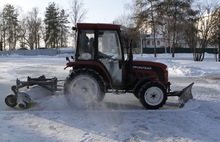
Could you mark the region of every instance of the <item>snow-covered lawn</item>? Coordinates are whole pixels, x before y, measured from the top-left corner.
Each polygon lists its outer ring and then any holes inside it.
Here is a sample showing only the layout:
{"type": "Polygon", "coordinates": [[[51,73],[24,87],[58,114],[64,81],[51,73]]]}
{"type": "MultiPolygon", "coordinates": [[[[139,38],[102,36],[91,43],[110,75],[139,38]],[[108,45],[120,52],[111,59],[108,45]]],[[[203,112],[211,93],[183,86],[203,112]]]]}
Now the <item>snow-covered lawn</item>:
{"type": "Polygon", "coordinates": [[[47,77],[52,77],[56,76],[59,80],[64,80],[69,71],[64,69],[65,63],[65,56],[21,56],[17,55],[5,56],[0,56],[0,119],[1,123],[0,128],[0,141],[23,142],[82,142],[88,142],[107,141],[112,142],[116,141],[127,142],[137,142],[146,141],[151,142],[155,141],[162,142],[215,142],[219,141],[220,129],[220,63],[214,61],[214,55],[206,54],[206,59],[202,62],[193,62],[191,54],[176,54],[176,58],[171,58],[171,54],[160,54],[156,59],[151,55],[135,55],[135,60],[150,60],[164,63],[168,66],[170,81],[172,84],[172,90],[178,90],[186,86],[192,82],[196,82],[192,89],[193,93],[194,99],[189,101],[184,108],[179,109],[177,106],[178,98],[174,97],[168,99],[167,104],[159,110],[145,110],[136,98],[131,94],[124,94],[116,95],[108,93],[103,102],[91,108],[82,107],[76,104],[69,104],[62,92],[57,92],[52,96],[49,92],[39,87],[35,87],[25,90],[37,103],[31,108],[27,110],[22,110],[17,107],[11,108],[5,105],[4,100],[6,96],[12,93],[10,89],[12,85],[14,85],[17,78],[21,80],[26,80],[27,76],[36,77],[43,75],[47,77]]]}

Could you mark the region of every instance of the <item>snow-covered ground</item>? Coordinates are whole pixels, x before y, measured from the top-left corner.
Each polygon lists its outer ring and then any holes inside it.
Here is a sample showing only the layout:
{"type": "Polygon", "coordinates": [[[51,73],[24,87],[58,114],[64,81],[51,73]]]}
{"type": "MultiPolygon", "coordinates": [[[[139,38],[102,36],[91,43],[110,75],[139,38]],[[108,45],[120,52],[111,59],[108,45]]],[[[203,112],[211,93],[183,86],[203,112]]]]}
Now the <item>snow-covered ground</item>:
{"type": "Polygon", "coordinates": [[[123,94],[117,95],[111,94],[107,94],[103,102],[98,105],[91,108],[81,107],[77,104],[69,104],[62,92],[57,92],[52,96],[49,92],[39,87],[35,87],[25,90],[37,103],[28,110],[22,110],[17,107],[11,108],[5,105],[4,98],[11,93],[10,87],[15,84],[16,79],[26,80],[27,76],[36,77],[43,75],[50,77],[56,77],[62,81],[68,74],[68,70],[64,70],[65,62],[65,56],[61,55],[57,56],[21,56],[17,55],[5,56],[0,56],[0,119],[1,123],[0,128],[0,141],[21,142],[76,142],[86,142],[107,141],[112,142],[116,141],[127,142],[142,142],[146,141],[151,142],[155,141],[162,142],[215,142],[219,141],[220,129],[220,63],[214,61],[214,55],[206,54],[206,59],[202,62],[193,62],[191,54],[176,54],[176,58],[171,58],[171,54],[160,54],[156,59],[151,55],[135,55],[135,60],[150,60],[165,63],[168,67],[170,80],[172,83],[172,90],[179,90],[194,81],[193,91],[194,99],[189,101],[184,108],[179,109],[177,106],[178,98],[174,97],[168,99],[167,104],[159,110],[146,110],[142,107],[137,99],[131,94],[123,94]]]}

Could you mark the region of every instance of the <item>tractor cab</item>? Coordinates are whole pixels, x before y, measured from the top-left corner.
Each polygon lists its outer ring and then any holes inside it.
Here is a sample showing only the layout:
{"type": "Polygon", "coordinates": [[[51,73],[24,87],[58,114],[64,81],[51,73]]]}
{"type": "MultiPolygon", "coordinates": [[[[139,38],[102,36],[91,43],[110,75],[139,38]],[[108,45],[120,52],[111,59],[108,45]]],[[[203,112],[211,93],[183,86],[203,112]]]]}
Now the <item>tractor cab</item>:
{"type": "Polygon", "coordinates": [[[116,29],[111,30],[107,29],[97,29],[81,29],[80,26],[82,24],[78,24],[78,32],[77,45],[76,56],[76,60],[94,60],[106,58],[111,59],[122,60],[122,56],[121,45],[120,40],[118,34],[118,28],[119,27],[115,26],[116,29]]]}
{"type": "Polygon", "coordinates": [[[90,61],[91,64],[91,68],[93,68],[92,66],[96,66],[98,63],[100,67],[102,65],[104,69],[97,67],[97,70],[99,68],[99,72],[107,72],[107,73],[111,79],[112,85],[115,88],[121,88],[123,84],[122,63],[123,65],[124,57],[123,50],[122,48],[120,36],[120,25],[106,24],[87,24],[79,23],[76,28],[78,33],[77,40],[77,46],[75,56],[75,61],[78,62],[86,62],[90,61]]]}

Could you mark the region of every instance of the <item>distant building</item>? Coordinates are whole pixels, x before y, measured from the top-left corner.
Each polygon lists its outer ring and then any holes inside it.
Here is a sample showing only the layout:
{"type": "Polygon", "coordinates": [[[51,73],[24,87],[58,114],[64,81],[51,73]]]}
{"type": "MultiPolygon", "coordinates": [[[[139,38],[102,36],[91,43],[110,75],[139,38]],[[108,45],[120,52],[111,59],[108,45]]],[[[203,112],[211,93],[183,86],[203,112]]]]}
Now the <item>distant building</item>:
{"type": "MultiPolygon", "coordinates": [[[[154,48],[154,38],[153,34],[143,34],[142,37],[142,47],[145,48],[154,48]]],[[[156,47],[158,48],[165,47],[165,42],[164,44],[163,36],[161,34],[157,34],[155,37],[156,47]]]]}

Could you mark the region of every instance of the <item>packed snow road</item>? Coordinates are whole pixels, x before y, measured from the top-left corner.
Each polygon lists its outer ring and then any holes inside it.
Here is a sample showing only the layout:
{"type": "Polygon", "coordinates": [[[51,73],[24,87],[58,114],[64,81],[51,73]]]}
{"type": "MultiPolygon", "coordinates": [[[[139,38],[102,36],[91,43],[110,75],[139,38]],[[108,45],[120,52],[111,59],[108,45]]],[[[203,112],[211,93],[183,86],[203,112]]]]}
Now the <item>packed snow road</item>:
{"type": "MultiPolygon", "coordinates": [[[[22,141],[36,141],[67,142],[78,141],[82,142],[103,141],[139,142],[146,141],[172,142],[177,141],[183,142],[187,141],[192,142],[215,142],[219,141],[220,121],[220,86],[219,88],[220,81],[219,77],[220,73],[220,68],[219,63],[208,61],[196,63],[187,58],[189,55],[182,55],[172,60],[165,55],[156,60],[161,61],[168,65],[170,80],[172,84],[172,90],[180,90],[194,81],[193,92],[194,99],[190,101],[181,110],[177,106],[178,98],[174,97],[169,99],[164,107],[159,110],[145,110],[136,98],[131,94],[124,94],[116,95],[108,93],[103,102],[94,106],[85,108],[80,104],[69,104],[62,92],[56,92],[55,95],[51,95],[50,92],[36,86],[26,90],[37,103],[28,110],[21,110],[16,107],[12,109],[6,106],[3,99],[8,95],[12,93],[10,89],[15,83],[16,79],[26,80],[27,76],[38,77],[44,74],[46,77],[56,77],[62,80],[68,75],[68,70],[63,70],[65,63],[65,56],[0,56],[0,119],[1,123],[0,130],[0,141],[14,141],[18,142],[22,141]]],[[[154,58],[146,57],[145,60],[155,60],[154,58]]]]}

